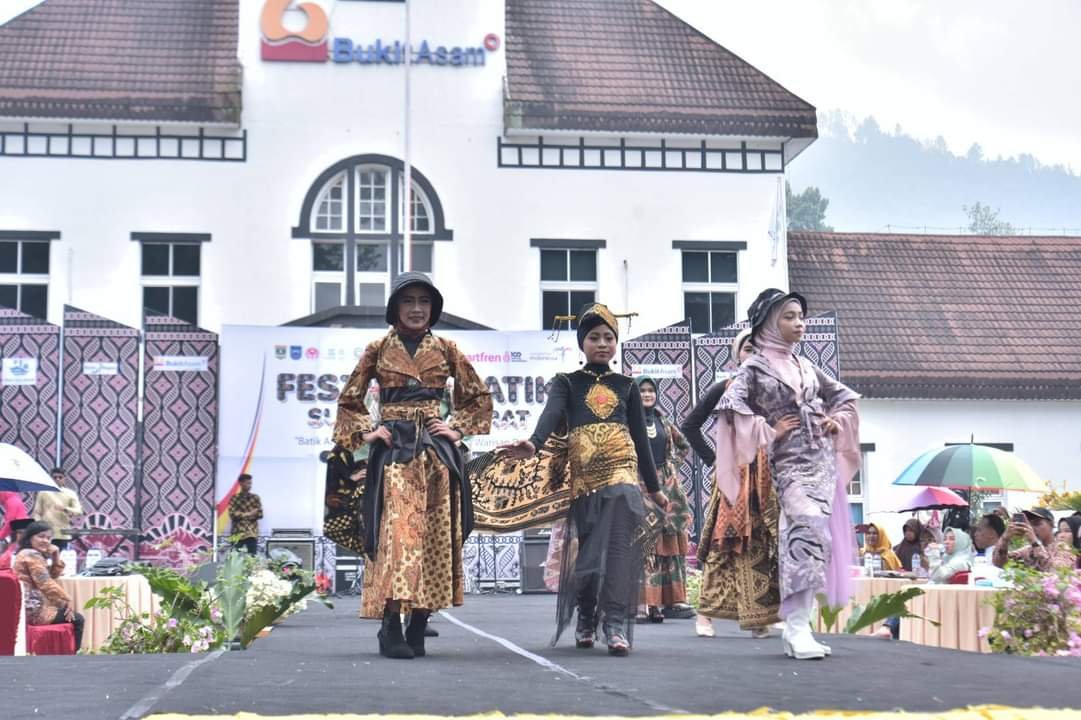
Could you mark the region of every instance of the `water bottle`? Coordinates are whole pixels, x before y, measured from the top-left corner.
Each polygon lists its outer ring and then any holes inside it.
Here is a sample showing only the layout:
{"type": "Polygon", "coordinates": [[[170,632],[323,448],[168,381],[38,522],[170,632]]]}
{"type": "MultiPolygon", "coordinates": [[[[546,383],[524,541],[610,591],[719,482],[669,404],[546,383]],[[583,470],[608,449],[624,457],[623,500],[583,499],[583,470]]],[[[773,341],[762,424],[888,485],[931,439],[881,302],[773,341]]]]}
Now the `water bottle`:
{"type": "Polygon", "coordinates": [[[878,575],[882,570],[882,559],[880,554],[876,553],[872,555],[873,570],[873,574],[878,575]]]}
{"type": "Polygon", "coordinates": [[[869,552],[865,553],[863,561],[864,573],[868,578],[873,577],[874,572],[873,561],[873,554],[869,552]]]}
{"type": "Polygon", "coordinates": [[[935,545],[930,545],[927,550],[929,568],[929,572],[932,573],[941,565],[941,556],[939,548],[935,545]]]}
{"type": "Polygon", "coordinates": [[[926,576],[922,565],[920,553],[913,553],[911,560],[911,569],[916,578],[921,578],[926,576]]]}

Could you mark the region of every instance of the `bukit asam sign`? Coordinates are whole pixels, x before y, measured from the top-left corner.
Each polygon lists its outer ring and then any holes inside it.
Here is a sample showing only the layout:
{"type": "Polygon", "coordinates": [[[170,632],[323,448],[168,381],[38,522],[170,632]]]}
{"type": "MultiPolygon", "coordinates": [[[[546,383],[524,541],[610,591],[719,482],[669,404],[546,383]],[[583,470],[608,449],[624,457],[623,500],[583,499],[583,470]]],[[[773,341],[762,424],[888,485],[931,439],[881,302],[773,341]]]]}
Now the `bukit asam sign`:
{"type": "MultiPolygon", "coordinates": [[[[406,53],[405,44],[399,40],[390,42],[378,38],[373,42],[358,42],[346,37],[330,37],[329,19],[324,9],[313,1],[294,4],[296,0],[264,0],[260,21],[262,37],[261,46],[261,57],[264,61],[315,62],[356,63],[366,65],[399,65],[405,63],[406,53]],[[291,10],[304,15],[304,26],[298,30],[285,27],[286,13],[291,10]]],[[[478,46],[456,46],[434,45],[423,39],[419,44],[410,46],[412,64],[454,67],[484,67],[487,54],[498,50],[501,44],[500,37],[490,32],[478,46]]]]}

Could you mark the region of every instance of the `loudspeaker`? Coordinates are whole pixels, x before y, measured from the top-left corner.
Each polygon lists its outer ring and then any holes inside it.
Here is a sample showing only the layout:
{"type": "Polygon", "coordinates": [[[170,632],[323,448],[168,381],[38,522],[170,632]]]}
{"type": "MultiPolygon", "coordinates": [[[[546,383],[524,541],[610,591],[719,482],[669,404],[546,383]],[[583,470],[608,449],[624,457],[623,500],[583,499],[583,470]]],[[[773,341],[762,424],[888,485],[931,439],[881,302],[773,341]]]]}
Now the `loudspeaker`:
{"type": "Polygon", "coordinates": [[[544,585],[544,565],[547,558],[549,539],[551,532],[550,528],[541,528],[525,530],[520,545],[520,569],[521,581],[520,588],[522,593],[547,593],[552,592],[544,585]]]}
{"type": "Polygon", "coordinates": [[[314,571],[315,567],[315,546],[314,539],[281,539],[272,537],[267,539],[266,544],[266,550],[268,557],[273,549],[282,548],[292,552],[301,558],[302,568],[309,571],[314,571]]]}
{"type": "Polygon", "coordinates": [[[354,552],[336,544],[335,575],[335,593],[339,594],[349,592],[356,581],[363,565],[362,558],[354,552]]]}

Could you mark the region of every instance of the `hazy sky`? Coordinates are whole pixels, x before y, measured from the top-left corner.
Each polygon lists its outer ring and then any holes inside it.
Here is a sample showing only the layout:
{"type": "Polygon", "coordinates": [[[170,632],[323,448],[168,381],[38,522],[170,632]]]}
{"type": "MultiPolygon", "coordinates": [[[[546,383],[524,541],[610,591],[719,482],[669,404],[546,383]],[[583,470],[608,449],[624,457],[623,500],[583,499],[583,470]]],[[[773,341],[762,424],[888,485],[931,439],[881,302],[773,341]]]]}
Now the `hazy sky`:
{"type": "Polygon", "coordinates": [[[1068,164],[1081,173],[1081,2],[1074,0],[757,0],[656,0],[821,110],[842,109],[861,117],[872,115],[889,131],[899,122],[906,133],[923,139],[943,135],[953,153],[964,154],[974,141],[983,147],[985,156],[1033,153],[1043,164],[1068,164]]]}

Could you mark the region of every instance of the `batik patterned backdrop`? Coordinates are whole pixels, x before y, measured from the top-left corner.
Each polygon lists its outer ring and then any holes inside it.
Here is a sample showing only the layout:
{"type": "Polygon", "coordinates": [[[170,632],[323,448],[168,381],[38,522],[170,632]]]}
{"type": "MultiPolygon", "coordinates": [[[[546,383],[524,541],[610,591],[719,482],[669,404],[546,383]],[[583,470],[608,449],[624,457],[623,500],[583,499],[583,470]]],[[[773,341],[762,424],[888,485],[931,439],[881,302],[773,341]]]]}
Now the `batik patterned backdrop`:
{"type": "Polygon", "coordinates": [[[214,481],[217,435],[218,335],[176,319],[148,312],[144,320],[145,336],[144,426],[142,447],[141,526],[145,535],[140,550],[141,558],[178,565],[185,564],[207,550],[211,544],[214,513],[214,481]],[[207,371],[166,371],[153,369],[155,358],[163,356],[206,357],[207,371]]]}
{"type": "MultiPolygon", "coordinates": [[[[136,528],[135,485],[139,339],[138,330],[71,306],[64,306],[63,361],[64,367],[61,463],[84,505],[94,515],[84,519],[83,526],[102,528],[136,528]]],[[[85,544],[112,547],[120,537],[93,536],[85,539],[85,544]]]]}
{"type": "Polygon", "coordinates": [[[0,307],[0,358],[8,359],[23,358],[37,360],[36,381],[33,385],[0,385],[0,442],[14,445],[26,451],[46,468],[53,467],[56,459],[60,332],[59,327],[12,309],[0,307]]]}

